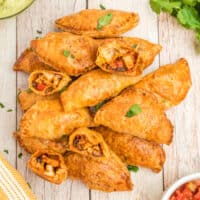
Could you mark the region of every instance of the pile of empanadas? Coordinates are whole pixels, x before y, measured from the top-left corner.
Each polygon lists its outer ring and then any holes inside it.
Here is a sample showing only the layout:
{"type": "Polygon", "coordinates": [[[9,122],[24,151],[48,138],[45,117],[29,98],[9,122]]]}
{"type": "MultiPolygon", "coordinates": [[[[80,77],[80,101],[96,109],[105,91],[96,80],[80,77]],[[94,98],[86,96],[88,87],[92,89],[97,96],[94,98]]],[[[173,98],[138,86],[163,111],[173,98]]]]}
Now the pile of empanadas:
{"type": "Polygon", "coordinates": [[[147,167],[158,173],[162,169],[165,161],[165,152],[160,144],[171,144],[173,136],[173,125],[167,117],[165,111],[181,102],[186,96],[191,86],[190,70],[186,60],[182,58],[175,63],[166,65],[147,75],[142,77],[143,70],[152,64],[156,55],[160,52],[161,46],[139,38],[119,37],[119,35],[138,25],[139,18],[137,14],[113,10],[93,10],[85,10],[56,20],[56,27],[66,32],[57,32],[49,33],[42,38],[31,41],[29,48],[24,51],[14,65],[14,69],[30,73],[29,80],[29,88],[20,92],[18,96],[19,103],[24,113],[21,119],[18,131],[14,135],[22,147],[32,155],[27,166],[38,175],[49,181],[57,184],[62,182],[69,177],[73,179],[79,179],[90,188],[110,192],[131,190],[133,185],[126,165],[147,167]]]}

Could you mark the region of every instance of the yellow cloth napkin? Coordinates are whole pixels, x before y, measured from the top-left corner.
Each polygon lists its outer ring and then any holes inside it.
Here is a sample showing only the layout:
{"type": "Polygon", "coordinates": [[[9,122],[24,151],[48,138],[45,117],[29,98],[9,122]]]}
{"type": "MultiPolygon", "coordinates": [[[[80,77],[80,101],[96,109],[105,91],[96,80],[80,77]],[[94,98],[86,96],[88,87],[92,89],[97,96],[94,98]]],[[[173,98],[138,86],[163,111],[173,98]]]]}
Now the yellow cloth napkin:
{"type": "Polygon", "coordinates": [[[3,157],[1,153],[0,154],[0,200],[36,200],[36,198],[34,194],[32,192],[30,188],[24,179],[19,172],[10,165],[7,160],[3,157]]]}

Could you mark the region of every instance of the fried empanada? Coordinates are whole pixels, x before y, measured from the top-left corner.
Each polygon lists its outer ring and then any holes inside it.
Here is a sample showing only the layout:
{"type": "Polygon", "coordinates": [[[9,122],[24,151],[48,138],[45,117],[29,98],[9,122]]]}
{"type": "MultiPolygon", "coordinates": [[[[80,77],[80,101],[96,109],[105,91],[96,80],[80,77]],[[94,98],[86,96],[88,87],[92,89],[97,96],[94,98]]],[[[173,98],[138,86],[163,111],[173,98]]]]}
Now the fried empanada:
{"type": "Polygon", "coordinates": [[[88,72],[88,73],[83,75],[73,82],[61,95],[61,100],[64,108],[66,112],[68,112],[81,108],[89,106],[93,106],[104,100],[108,99],[118,94],[125,88],[139,81],[142,78],[139,76],[134,77],[128,76],[124,76],[115,74],[111,74],[103,71],[99,69],[88,72]]]}
{"type": "Polygon", "coordinates": [[[97,57],[96,62],[97,66],[101,67],[104,71],[126,75],[136,75],[141,74],[143,70],[151,64],[154,60],[155,56],[159,53],[161,49],[161,45],[154,44],[146,40],[141,39],[137,38],[126,37],[124,38],[118,38],[107,40],[101,44],[100,45],[98,49],[97,57]]]}
{"type": "Polygon", "coordinates": [[[91,130],[87,128],[79,128],[69,136],[69,151],[72,151],[83,155],[90,156],[94,158],[105,158],[109,157],[109,151],[108,147],[105,142],[102,136],[97,132],[93,130],[91,130]]]}
{"type": "Polygon", "coordinates": [[[59,95],[60,94],[55,94],[47,96],[44,96],[38,95],[34,93],[29,89],[22,91],[20,91],[18,95],[18,99],[20,107],[23,110],[21,111],[25,111],[27,110],[38,101],[41,100],[49,100],[58,99],[59,95]]]}
{"type": "Polygon", "coordinates": [[[92,119],[90,115],[88,110],[86,108],[82,109],[79,109],[73,112],[68,113],[63,111],[63,109],[58,99],[54,99],[56,100],[46,100],[38,101],[26,112],[24,114],[21,119],[19,129],[20,134],[21,134],[28,137],[33,137],[50,140],[58,139],[64,135],[71,133],[74,129],[81,127],[85,127],[90,126],[91,122],[92,124],[92,119]]]}
{"type": "Polygon", "coordinates": [[[22,71],[28,73],[30,73],[36,70],[42,70],[46,69],[49,70],[53,68],[50,66],[40,61],[37,55],[29,48],[27,48],[20,56],[15,63],[13,67],[13,70],[18,71],[22,71]]]}
{"type": "Polygon", "coordinates": [[[48,149],[55,151],[55,152],[63,154],[64,153],[69,149],[68,135],[64,135],[60,138],[53,140],[43,139],[35,137],[29,137],[25,135],[21,134],[19,133],[21,132],[17,132],[15,133],[14,134],[15,138],[16,138],[20,145],[22,147],[29,153],[33,154],[34,153],[41,150],[48,149]]]}
{"type": "Polygon", "coordinates": [[[75,34],[84,35],[90,36],[96,38],[115,37],[120,35],[135,27],[138,23],[139,22],[139,18],[138,14],[134,13],[127,12],[115,10],[102,10],[92,9],[88,9],[86,10],[82,10],[81,12],[77,13],[58,19],[55,21],[56,27],[62,30],[70,32],[75,34]]]}
{"type": "Polygon", "coordinates": [[[114,152],[112,152],[104,141],[102,137],[98,132],[85,128],[81,128],[73,133],[71,140],[71,142],[69,138],[69,145],[72,151],[77,152],[72,154],[67,154],[65,157],[65,162],[68,169],[69,175],[71,178],[80,179],[91,189],[101,190],[107,192],[132,190],[132,185],[130,175],[125,165],[114,152]]]}
{"type": "Polygon", "coordinates": [[[134,89],[134,86],[131,86],[121,93],[121,94],[102,106],[97,112],[95,116],[94,121],[97,125],[102,125],[111,128],[111,129],[120,133],[128,134],[152,141],[162,144],[170,144],[172,139],[173,128],[171,122],[167,118],[163,111],[158,104],[155,96],[147,91],[140,89],[134,89]]]}
{"type": "Polygon", "coordinates": [[[141,88],[146,90],[154,94],[156,97],[160,106],[162,106],[164,110],[166,110],[180,103],[186,96],[192,84],[189,66],[187,62],[184,58],[180,58],[177,62],[173,64],[169,64],[161,67],[157,70],[144,77],[141,81],[134,86],[136,88],[141,88]]]}
{"type": "Polygon", "coordinates": [[[89,37],[85,36],[79,36],[75,35],[65,32],[59,32],[55,33],[48,33],[45,37],[31,42],[31,46],[33,50],[39,57],[43,62],[54,67],[57,70],[64,72],[68,75],[77,76],[88,71],[96,66],[95,63],[96,55],[98,44],[95,40],[89,37]]]}
{"type": "Polygon", "coordinates": [[[60,154],[50,150],[44,150],[42,151],[38,151],[33,154],[29,160],[27,164],[28,168],[32,170],[34,173],[43,178],[53,183],[59,184],[66,180],[68,175],[67,170],[67,168],[65,164],[63,156],[60,154]]]}
{"type": "Polygon", "coordinates": [[[128,134],[119,133],[115,132],[110,129],[101,126],[94,129],[103,135],[103,137],[105,141],[114,152],[120,157],[122,161],[129,165],[146,167],[151,169],[156,172],[159,172],[163,167],[165,160],[165,153],[162,147],[158,144],[151,142],[145,140],[128,134]]]}
{"type": "Polygon", "coordinates": [[[29,88],[36,94],[44,96],[51,95],[60,91],[65,87],[66,87],[71,80],[71,78],[67,75],[63,73],[59,72],[44,70],[37,70],[33,72],[32,72],[29,77],[29,88]]]}

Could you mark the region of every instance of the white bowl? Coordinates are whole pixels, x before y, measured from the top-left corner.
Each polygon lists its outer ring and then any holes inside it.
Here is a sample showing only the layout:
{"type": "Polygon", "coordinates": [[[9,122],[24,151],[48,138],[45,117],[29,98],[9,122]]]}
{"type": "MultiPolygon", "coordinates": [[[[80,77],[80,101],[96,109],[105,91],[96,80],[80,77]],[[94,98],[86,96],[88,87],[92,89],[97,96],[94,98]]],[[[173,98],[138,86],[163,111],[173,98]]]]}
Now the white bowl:
{"type": "Polygon", "coordinates": [[[182,178],[178,180],[167,189],[165,193],[164,191],[164,195],[163,195],[161,200],[169,200],[169,199],[176,190],[177,189],[184,184],[190,181],[191,181],[195,180],[200,179],[200,173],[196,173],[183,177],[182,178]]]}

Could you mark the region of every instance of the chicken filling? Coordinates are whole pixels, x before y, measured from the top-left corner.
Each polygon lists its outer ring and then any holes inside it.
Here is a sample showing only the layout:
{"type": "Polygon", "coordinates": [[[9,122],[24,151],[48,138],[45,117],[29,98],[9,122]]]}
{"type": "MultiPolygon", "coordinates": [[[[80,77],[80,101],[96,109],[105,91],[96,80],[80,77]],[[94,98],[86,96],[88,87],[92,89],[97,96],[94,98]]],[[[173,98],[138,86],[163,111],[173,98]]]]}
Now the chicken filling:
{"type": "Polygon", "coordinates": [[[73,142],[73,146],[76,148],[80,151],[85,151],[89,154],[94,156],[95,157],[102,157],[103,155],[103,151],[100,143],[96,144],[92,144],[86,137],[85,135],[78,135],[74,138],[73,142]]]}
{"type": "Polygon", "coordinates": [[[46,94],[48,94],[52,92],[59,87],[60,83],[61,82],[63,78],[62,75],[58,74],[52,74],[48,73],[44,74],[42,73],[38,73],[34,78],[33,82],[32,83],[33,88],[39,91],[41,91],[45,93],[46,94]]]}

